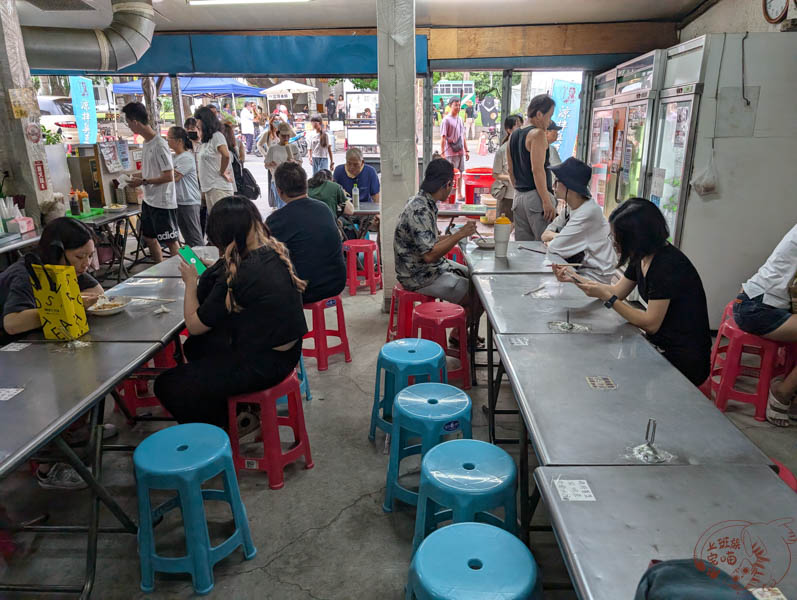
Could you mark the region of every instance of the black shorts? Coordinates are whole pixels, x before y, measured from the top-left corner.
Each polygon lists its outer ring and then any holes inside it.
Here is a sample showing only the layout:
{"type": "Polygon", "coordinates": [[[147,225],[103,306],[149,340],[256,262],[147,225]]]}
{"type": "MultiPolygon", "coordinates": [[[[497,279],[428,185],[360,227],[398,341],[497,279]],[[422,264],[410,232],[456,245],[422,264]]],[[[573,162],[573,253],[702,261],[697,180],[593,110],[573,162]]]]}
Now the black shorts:
{"type": "Polygon", "coordinates": [[[179,241],[179,235],[177,217],[177,209],[166,209],[153,207],[145,202],[142,207],[141,217],[142,225],[142,233],[145,238],[151,239],[155,239],[162,244],[166,244],[179,241]]]}
{"type": "Polygon", "coordinates": [[[791,316],[790,310],[771,306],[763,303],[763,294],[754,298],[749,298],[746,293],[742,292],[737,297],[733,307],[734,320],[743,331],[759,336],[766,336],[782,326],[791,316]]]}

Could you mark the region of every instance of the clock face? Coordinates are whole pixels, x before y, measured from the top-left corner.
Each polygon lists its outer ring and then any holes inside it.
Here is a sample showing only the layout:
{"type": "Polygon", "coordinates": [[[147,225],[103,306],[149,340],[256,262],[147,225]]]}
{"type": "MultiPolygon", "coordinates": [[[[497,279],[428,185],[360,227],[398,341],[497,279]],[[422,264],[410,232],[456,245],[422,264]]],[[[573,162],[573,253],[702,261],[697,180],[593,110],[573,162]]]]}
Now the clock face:
{"type": "Polygon", "coordinates": [[[774,24],[783,20],[786,16],[788,5],[788,0],[762,0],[763,5],[762,6],[765,19],[769,22],[774,24]]]}

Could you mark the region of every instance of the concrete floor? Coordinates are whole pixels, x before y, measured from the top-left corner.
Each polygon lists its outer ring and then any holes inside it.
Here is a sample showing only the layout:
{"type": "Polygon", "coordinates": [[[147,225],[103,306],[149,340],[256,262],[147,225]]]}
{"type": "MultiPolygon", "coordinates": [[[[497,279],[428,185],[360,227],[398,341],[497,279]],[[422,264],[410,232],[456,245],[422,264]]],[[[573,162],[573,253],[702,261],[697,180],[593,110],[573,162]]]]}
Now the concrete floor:
{"type": "MultiPolygon", "coordinates": [[[[372,297],[363,291],[356,297],[343,296],[353,361],[347,365],[340,354],[331,360],[329,371],[319,374],[312,359],[307,364],[313,398],[304,408],[315,467],[306,471],[301,462],[286,469],[284,489],[270,491],[265,474],[247,471],[240,476],[240,486],[258,553],[252,561],[245,561],[238,550],[215,567],[215,588],[209,598],[302,600],[313,599],[402,599],[414,525],[414,510],[405,507],[387,515],[382,510],[387,457],[384,452],[384,436],[378,433],[375,445],[367,440],[376,358],[384,337],[388,317],[381,312],[381,294],[372,297]]],[[[182,575],[156,575],[155,592],[146,596],[139,591],[139,568],[135,536],[101,534],[95,599],[182,598],[193,596],[190,579],[182,575]]],[[[84,569],[84,539],[80,536],[47,536],[28,534],[15,537],[21,548],[10,560],[1,578],[7,582],[76,583],[84,569]]],[[[0,504],[15,521],[49,511],[51,523],[86,523],[89,495],[85,492],[66,493],[41,490],[25,468],[0,483],[0,504]]],[[[726,414],[767,453],[797,471],[797,427],[782,430],[754,420],[749,405],[732,405],[726,414]]],[[[131,454],[107,454],[104,463],[104,482],[127,511],[135,516],[136,504],[131,454]]],[[[543,572],[546,584],[569,581],[552,533],[543,532],[532,535],[532,551],[543,572]]],[[[180,555],[184,550],[179,512],[174,510],[156,530],[159,551],[166,555],[180,555]]],[[[137,443],[162,424],[140,424],[130,429],[108,403],[108,419],[120,426],[122,442],[137,443]]],[[[207,503],[211,533],[217,543],[229,529],[229,512],[223,504],[207,503]]],[[[487,402],[484,384],[469,391],[474,405],[474,437],[486,439],[486,428],[481,406],[487,402]]],[[[518,431],[514,417],[498,418],[502,438],[518,431]]],[[[417,475],[418,461],[403,463],[408,483],[417,475]]],[[[576,598],[572,590],[545,593],[552,600],[576,598]]],[[[502,403],[512,403],[511,391],[505,384],[502,403]]],[[[105,509],[101,521],[108,526],[116,524],[105,509]]],[[[535,518],[539,524],[547,522],[543,506],[535,518]]],[[[516,449],[507,445],[506,449],[516,457],[516,449]]]]}

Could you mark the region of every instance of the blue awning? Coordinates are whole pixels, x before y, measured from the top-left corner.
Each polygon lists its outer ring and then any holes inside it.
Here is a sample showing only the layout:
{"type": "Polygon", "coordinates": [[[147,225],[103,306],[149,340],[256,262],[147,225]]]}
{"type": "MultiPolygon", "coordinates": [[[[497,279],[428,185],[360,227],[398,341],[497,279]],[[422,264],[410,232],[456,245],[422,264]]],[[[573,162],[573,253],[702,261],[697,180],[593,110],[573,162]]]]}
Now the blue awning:
{"type": "MultiPolygon", "coordinates": [[[[179,77],[181,92],[185,95],[193,96],[202,95],[228,96],[233,95],[244,97],[260,97],[262,89],[243,84],[232,78],[188,77],[179,77]]],[[[113,84],[113,93],[118,94],[142,94],[142,81],[136,81],[113,84]]],[[[166,79],[163,84],[160,95],[171,95],[170,79],[166,79]]]]}

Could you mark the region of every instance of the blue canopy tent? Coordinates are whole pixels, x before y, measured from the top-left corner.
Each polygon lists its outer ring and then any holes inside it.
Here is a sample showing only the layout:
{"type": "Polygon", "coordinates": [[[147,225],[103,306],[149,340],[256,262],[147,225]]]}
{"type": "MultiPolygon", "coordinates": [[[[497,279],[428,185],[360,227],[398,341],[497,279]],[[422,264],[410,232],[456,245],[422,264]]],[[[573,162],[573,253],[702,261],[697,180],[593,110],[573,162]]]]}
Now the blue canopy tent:
{"type": "MultiPolygon", "coordinates": [[[[191,77],[178,77],[182,95],[195,96],[205,95],[214,96],[233,96],[260,97],[263,89],[242,84],[233,78],[191,77]]],[[[141,79],[130,82],[113,84],[113,93],[118,94],[143,94],[141,79]]],[[[161,89],[160,95],[171,95],[170,78],[166,78],[161,89]]]]}

